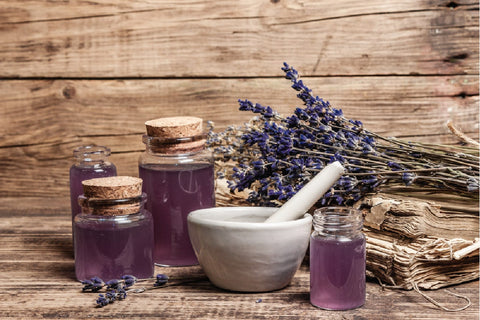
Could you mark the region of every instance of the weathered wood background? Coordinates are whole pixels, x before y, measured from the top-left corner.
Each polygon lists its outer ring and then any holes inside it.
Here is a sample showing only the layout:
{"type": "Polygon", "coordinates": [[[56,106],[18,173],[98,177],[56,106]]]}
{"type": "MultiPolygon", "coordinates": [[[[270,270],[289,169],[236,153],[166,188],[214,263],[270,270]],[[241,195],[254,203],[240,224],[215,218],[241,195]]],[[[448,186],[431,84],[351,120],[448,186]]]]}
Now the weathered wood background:
{"type": "MultiPolygon", "coordinates": [[[[295,67],[315,93],[343,110],[348,117],[360,120],[373,132],[419,141],[457,144],[444,125],[449,119],[470,137],[479,138],[479,4],[472,0],[342,0],[323,0],[161,1],[135,0],[83,1],[0,0],[0,253],[1,279],[19,279],[25,283],[31,281],[39,288],[49,268],[65,278],[65,265],[71,271],[68,183],[68,169],[72,163],[72,150],[78,146],[92,143],[109,146],[113,152],[112,160],[122,175],[137,175],[137,160],[144,147],[141,141],[145,121],[157,117],[179,115],[195,115],[215,122],[219,129],[246,121],[252,115],[237,111],[237,99],[246,98],[275,108],[282,113],[287,113],[300,104],[280,69],[284,60],[295,67]],[[33,274],[25,274],[33,262],[35,266],[33,274]],[[37,248],[35,243],[48,245],[37,248]]],[[[35,300],[35,295],[23,295],[20,289],[5,297],[17,303],[35,300]]],[[[47,312],[41,314],[30,308],[25,317],[55,317],[47,312]]],[[[257,318],[286,307],[270,305],[257,318]]],[[[479,313],[477,307],[462,319],[479,313]]],[[[14,289],[11,284],[1,288],[3,292],[14,289]]],[[[2,304],[1,312],[9,309],[2,304]]],[[[6,316],[19,315],[13,311],[6,316]]]]}
{"type": "Polygon", "coordinates": [[[68,171],[74,147],[90,143],[103,144],[112,148],[120,174],[137,175],[136,160],[144,147],[141,140],[145,120],[157,117],[176,115],[196,115],[215,122],[220,129],[231,123],[242,123],[252,115],[237,111],[237,99],[246,98],[274,107],[284,114],[300,104],[280,69],[284,61],[296,67],[316,93],[342,109],[347,116],[363,121],[369,129],[384,134],[421,141],[455,142],[444,125],[449,118],[464,132],[474,137],[478,136],[478,45],[478,1],[449,1],[406,0],[398,1],[292,1],[280,0],[264,1],[40,1],[0,0],[0,96],[0,197],[68,197],[68,171]]]}

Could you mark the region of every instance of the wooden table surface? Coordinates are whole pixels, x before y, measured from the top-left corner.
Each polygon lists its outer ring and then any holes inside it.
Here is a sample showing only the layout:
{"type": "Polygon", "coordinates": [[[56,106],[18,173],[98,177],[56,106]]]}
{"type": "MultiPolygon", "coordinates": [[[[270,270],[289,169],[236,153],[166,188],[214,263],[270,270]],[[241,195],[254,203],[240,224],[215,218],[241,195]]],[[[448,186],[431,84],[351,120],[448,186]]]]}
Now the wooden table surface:
{"type": "MultiPolygon", "coordinates": [[[[99,309],[95,307],[96,293],[81,293],[82,285],[75,280],[69,207],[64,198],[26,198],[23,202],[13,198],[2,198],[0,202],[0,319],[51,319],[68,318],[73,319],[136,318],[185,319],[383,319],[387,317],[391,319],[479,319],[479,285],[477,281],[448,288],[451,292],[471,298],[472,305],[464,311],[450,312],[440,310],[416,292],[384,289],[375,282],[367,282],[367,303],[360,309],[337,312],[317,309],[309,303],[309,270],[307,265],[302,265],[289,286],[281,290],[267,293],[237,293],[224,291],[213,286],[204,275],[200,267],[164,268],[156,267],[156,273],[164,273],[170,276],[174,285],[140,293],[132,293],[124,300],[99,309]],[[185,281],[190,283],[178,284],[185,281]]],[[[449,294],[443,289],[426,293],[444,306],[452,309],[462,306],[466,302],[449,294]]]]}

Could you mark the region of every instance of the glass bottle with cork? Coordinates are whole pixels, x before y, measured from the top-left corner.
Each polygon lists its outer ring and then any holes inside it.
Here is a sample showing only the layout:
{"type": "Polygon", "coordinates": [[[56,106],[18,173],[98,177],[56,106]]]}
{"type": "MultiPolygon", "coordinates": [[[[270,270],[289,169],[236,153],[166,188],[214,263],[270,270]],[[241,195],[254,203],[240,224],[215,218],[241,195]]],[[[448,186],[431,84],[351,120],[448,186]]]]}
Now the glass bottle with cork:
{"type": "Polygon", "coordinates": [[[142,191],[142,180],[136,177],[116,176],[91,179],[83,181],[84,194],[78,198],[83,212],[75,217],[74,224],[75,271],[78,280],[85,280],[96,276],[106,281],[120,278],[125,275],[132,275],[138,278],[149,278],[154,274],[153,251],[153,220],[151,215],[144,207],[146,196],[142,191]]]}
{"type": "Polygon", "coordinates": [[[147,134],[142,137],[147,149],[139,158],[139,176],[144,180],[143,191],[148,195],[147,209],[152,213],[154,221],[154,235],[155,239],[154,260],[156,264],[166,266],[183,266],[199,264],[190,242],[187,226],[187,216],[191,211],[215,206],[214,181],[214,162],[212,153],[205,149],[206,136],[203,130],[203,120],[196,117],[169,117],[150,120],[145,123],[147,134]]]}

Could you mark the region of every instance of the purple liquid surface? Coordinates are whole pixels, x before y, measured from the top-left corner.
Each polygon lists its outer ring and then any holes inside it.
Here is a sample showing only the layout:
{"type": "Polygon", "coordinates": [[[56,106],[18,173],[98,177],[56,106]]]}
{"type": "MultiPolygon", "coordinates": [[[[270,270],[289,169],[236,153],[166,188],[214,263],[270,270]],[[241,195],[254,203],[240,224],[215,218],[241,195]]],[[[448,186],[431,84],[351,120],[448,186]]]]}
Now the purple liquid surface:
{"type": "Polygon", "coordinates": [[[154,222],[154,236],[155,240],[154,259],[155,263],[168,266],[183,266],[199,264],[189,239],[187,224],[187,215],[194,210],[215,206],[214,185],[214,170],[212,164],[185,164],[180,166],[172,165],[139,165],[139,175],[143,180],[143,190],[147,195],[146,209],[152,213],[154,222]]]}
{"type": "Polygon", "coordinates": [[[137,221],[125,223],[114,222],[110,216],[107,220],[87,221],[84,220],[75,224],[75,239],[74,243],[75,249],[75,266],[76,276],[78,280],[84,280],[97,276],[106,281],[114,279],[119,279],[124,275],[132,275],[138,278],[147,278],[152,277],[154,272],[153,253],[153,236],[152,217],[148,212],[144,212],[145,219],[137,221]]]}
{"type": "Polygon", "coordinates": [[[365,245],[365,239],[361,237],[350,240],[340,241],[337,239],[329,239],[314,237],[312,236],[310,242],[310,300],[313,305],[324,309],[335,310],[344,310],[351,309],[362,306],[365,302],[366,286],[366,282],[365,270],[366,266],[365,245]]]}
{"type": "Polygon", "coordinates": [[[94,178],[107,177],[112,176],[116,176],[117,174],[116,168],[113,164],[108,162],[108,163],[99,164],[94,166],[89,166],[75,165],[70,168],[70,195],[71,199],[72,221],[72,225],[74,217],[81,212],[81,208],[78,202],[78,196],[83,194],[82,181],[94,178]]]}

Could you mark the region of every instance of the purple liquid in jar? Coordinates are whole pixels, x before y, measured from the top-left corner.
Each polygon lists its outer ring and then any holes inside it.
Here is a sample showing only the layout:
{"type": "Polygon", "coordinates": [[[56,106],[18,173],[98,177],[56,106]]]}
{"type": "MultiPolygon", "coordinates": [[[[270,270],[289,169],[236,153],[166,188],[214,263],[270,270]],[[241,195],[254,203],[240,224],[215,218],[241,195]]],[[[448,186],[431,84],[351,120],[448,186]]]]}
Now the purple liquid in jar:
{"type": "Polygon", "coordinates": [[[143,180],[143,190],[147,195],[146,207],[152,214],[154,222],[154,235],[155,241],[154,262],[161,265],[172,266],[183,266],[199,264],[191,244],[187,227],[187,215],[192,211],[215,206],[214,189],[214,168],[212,163],[186,163],[181,165],[175,164],[147,164],[139,166],[139,175],[143,180]]]}
{"type": "Polygon", "coordinates": [[[362,306],[365,302],[365,280],[365,268],[366,264],[365,247],[365,239],[363,236],[351,239],[345,238],[336,239],[334,238],[323,238],[312,236],[310,242],[310,300],[312,304],[323,309],[336,310],[344,310],[356,308],[362,306]]]}
{"type": "Polygon", "coordinates": [[[140,279],[152,277],[154,272],[153,253],[153,227],[151,214],[143,209],[140,213],[129,215],[107,217],[84,214],[77,215],[74,226],[75,266],[77,280],[84,280],[97,276],[106,281],[114,279],[119,279],[124,275],[132,275],[140,279]]]}

